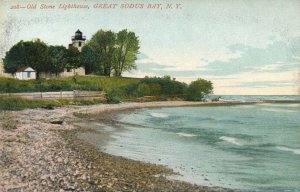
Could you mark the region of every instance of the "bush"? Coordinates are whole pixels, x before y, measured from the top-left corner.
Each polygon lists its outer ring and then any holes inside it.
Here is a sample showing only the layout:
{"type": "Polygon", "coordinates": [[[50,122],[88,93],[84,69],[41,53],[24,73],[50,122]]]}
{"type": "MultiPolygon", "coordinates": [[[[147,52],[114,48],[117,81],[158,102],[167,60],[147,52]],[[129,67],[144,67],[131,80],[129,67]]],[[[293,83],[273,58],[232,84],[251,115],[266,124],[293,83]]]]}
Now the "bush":
{"type": "Polygon", "coordinates": [[[137,92],[136,90],[138,96],[141,96],[150,95],[150,86],[149,88],[148,84],[144,83],[142,83],[138,85],[137,90],[137,92]]]}
{"type": "Polygon", "coordinates": [[[110,91],[106,94],[106,97],[107,103],[114,104],[120,103],[121,102],[122,94],[120,90],[119,89],[115,89],[110,91]]]}
{"type": "Polygon", "coordinates": [[[153,96],[162,95],[166,96],[171,95],[183,95],[185,90],[187,86],[186,84],[178,81],[175,81],[175,79],[171,80],[172,79],[168,76],[166,76],[162,78],[158,77],[154,77],[152,78],[146,77],[140,81],[139,87],[140,85],[141,87],[137,89],[137,94],[141,96],[153,96]],[[148,85],[148,89],[147,86],[144,85],[148,85]],[[142,92],[145,91],[144,93],[142,92]]]}
{"type": "MultiPolygon", "coordinates": [[[[36,92],[59,91],[70,91],[74,90],[91,91],[99,91],[104,90],[107,94],[107,103],[118,103],[122,101],[134,100],[138,97],[149,96],[153,96],[167,99],[170,98],[181,98],[185,97],[186,100],[201,100],[204,95],[212,92],[212,83],[203,79],[199,79],[191,84],[189,87],[184,83],[175,80],[168,76],[162,78],[158,77],[151,77],[153,78],[146,77],[142,79],[134,78],[114,77],[92,76],[76,76],[76,82],[73,77],[52,79],[29,80],[25,81],[9,78],[0,78],[0,93],[27,92],[36,92]]],[[[0,109],[15,109],[31,107],[38,107],[45,104],[45,101],[34,102],[21,100],[20,99],[12,100],[6,102],[0,101],[0,109]]],[[[94,102],[86,102],[90,104],[94,102]]]]}
{"type": "Polygon", "coordinates": [[[187,89],[185,95],[185,100],[192,101],[201,101],[205,94],[209,94],[212,93],[213,89],[213,85],[211,82],[204,79],[199,79],[195,81],[192,81],[188,88],[187,89]]]}

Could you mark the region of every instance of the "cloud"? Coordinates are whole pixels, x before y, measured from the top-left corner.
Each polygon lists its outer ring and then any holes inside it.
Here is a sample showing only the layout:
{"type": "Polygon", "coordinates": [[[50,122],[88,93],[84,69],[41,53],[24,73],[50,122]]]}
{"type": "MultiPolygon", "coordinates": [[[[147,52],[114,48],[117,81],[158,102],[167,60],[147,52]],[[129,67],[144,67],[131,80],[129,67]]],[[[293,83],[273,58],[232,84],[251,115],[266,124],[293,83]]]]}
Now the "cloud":
{"type": "Polygon", "coordinates": [[[229,50],[233,53],[239,53],[240,57],[231,59],[227,61],[220,60],[216,60],[209,63],[205,66],[202,74],[208,74],[221,76],[235,74],[243,72],[253,72],[264,71],[275,72],[294,69],[300,66],[299,54],[300,48],[300,37],[296,37],[298,38],[294,38],[288,42],[276,41],[269,45],[265,48],[255,48],[241,44],[235,44],[228,47],[229,50]]]}
{"type": "Polygon", "coordinates": [[[217,78],[221,76],[203,76],[205,78],[209,78],[214,84],[215,92],[221,94],[235,94],[239,92],[245,94],[278,94],[297,94],[296,90],[300,83],[300,81],[298,78],[298,70],[290,70],[288,71],[284,71],[269,73],[271,72],[246,72],[238,74],[223,76],[221,77],[229,78],[225,80],[219,79],[217,78]]]}
{"type": "Polygon", "coordinates": [[[149,57],[149,56],[143,53],[139,53],[137,56],[138,60],[148,59],[149,57]]]}
{"type": "Polygon", "coordinates": [[[150,63],[137,63],[137,70],[144,73],[151,73],[157,75],[155,76],[160,76],[169,75],[173,77],[180,77],[195,76],[199,76],[199,72],[200,74],[201,70],[185,70],[189,68],[190,67],[185,67],[185,69],[179,69],[179,68],[175,66],[171,66],[162,64],[149,62],[150,63]]]}
{"type": "Polygon", "coordinates": [[[298,76],[298,71],[300,68],[300,37],[296,37],[286,42],[284,41],[275,41],[266,45],[265,47],[253,47],[242,44],[234,44],[227,47],[226,55],[230,57],[219,57],[217,52],[215,54],[215,59],[212,59],[214,56],[209,54],[205,56],[202,55],[198,66],[189,63],[190,60],[179,65],[171,62],[164,62],[154,57],[149,57],[144,59],[138,60],[138,76],[144,75],[153,76],[160,76],[169,75],[181,81],[188,83],[198,78],[204,78],[214,82],[215,93],[224,94],[296,94],[297,86],[300,84],[298,76]]]}
{"type": "Polygon", "coordinates": [[[155,72],[159,71],[158,72],[162,70],[163,69],[170,68],[170,66],[156,63],[151,62],[149,63],[137,63],[138,70],[142,71],[143,72],[155,72]]]}
{"type": "MultiPolygon", "coordinates": [[[[291,81],[258,81],[254,82],[253,81],[249,82],[245,82],[237,83],[234,85],[226,86],[229,87],[250,87],[255,88],[272,87],[287,87],[294,86],[295,84],[295,82],[291,81]]],[[[226,87],[225,85],[224,87],[226,87]]]]}
{"type": "Polygon", "coordinates": [[[177,65],[172,66],[163,64],[154,61],[148,57],[138,61],[138,71],[154,73],[162,76],[166,74],[177,77],[192,77],[213,76],[221,78],[228,78],[229,75],[233,75],[247,73],[262,73],[267,72],[267,75],[278,72],[296,70],[300,67],[299,53],[300,49],[300,37],[292,39],[288,42],[276,41],[268,45],[264,48],[256,48],[241,44],[236,44],[227,46],[229,58],[218,60],[210,60],[203,58],[202,61],[207,63],[205,66],[193,67],[187,64],[181,64],[179,68],[177,65]]]}

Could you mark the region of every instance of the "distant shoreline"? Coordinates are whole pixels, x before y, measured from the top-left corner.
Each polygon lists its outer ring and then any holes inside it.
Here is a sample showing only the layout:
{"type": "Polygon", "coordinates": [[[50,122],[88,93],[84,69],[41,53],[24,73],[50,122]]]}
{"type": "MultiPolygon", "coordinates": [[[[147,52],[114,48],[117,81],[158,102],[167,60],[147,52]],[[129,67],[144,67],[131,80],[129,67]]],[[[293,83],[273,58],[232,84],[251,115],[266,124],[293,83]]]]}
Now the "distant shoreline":
{"type": "Polygon", "coordinates": [[[196,102],[188,101],[165,101],[143,102],[130,102],[115,104],[106,104],[87,106],[82,109],[77,110],[76,113],[89,114],[97,113],[101,113],[105,111],[118,111],[134,109],[145,108],[150,108],[171,107],[178,107],[199,106],[224,106],[237,105],[258,104],[266,104],[279,103],[277,104],[284,103],[282,104],[287,103],[294,104],[300,103],[300,100],[267,100],[265,101],[216,101],[206,102],[200,101],[196,102]]]}

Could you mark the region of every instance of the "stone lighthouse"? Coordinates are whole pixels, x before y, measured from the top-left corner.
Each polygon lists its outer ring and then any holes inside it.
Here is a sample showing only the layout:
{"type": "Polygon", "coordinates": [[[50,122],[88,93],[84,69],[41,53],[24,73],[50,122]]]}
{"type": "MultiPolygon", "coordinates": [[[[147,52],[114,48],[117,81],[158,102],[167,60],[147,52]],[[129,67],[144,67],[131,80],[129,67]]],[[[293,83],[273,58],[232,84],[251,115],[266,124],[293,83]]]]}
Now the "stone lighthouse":
{"type": "Polygon", "coordinates": [[[82,47],[83,47],[85,43],[86,37],[82,35],[82,33],[79,29],[75,32],[75,36],[72,36],[72,43],[68,45],[70,46],[68,47],[74,47],[78,48],[78,49],[81,53],[82,47]]]}

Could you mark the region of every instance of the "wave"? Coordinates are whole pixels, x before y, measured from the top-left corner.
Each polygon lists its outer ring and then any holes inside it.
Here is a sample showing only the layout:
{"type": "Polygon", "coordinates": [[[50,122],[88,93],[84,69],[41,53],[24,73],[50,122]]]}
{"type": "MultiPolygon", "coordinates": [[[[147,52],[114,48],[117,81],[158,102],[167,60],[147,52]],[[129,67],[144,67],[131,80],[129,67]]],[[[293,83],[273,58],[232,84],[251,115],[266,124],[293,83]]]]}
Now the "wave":
{"type": "Polygon", "coordinates": [[[287,104],[282,105],[284,104],[269,103],[259,103],[255,105],[263,106],[267,106],[270,107],[268,106],[274,107],[287,108],[291,108],[300,107],[300,104],[299,103],[287,104]]]}
{"type": "Polygon", "coordinates": [[[246,109],[250,108],[254,108],[256,106],[252,105],[237,105],[233,107],[238,108],[248,108],[246,109]]]}
{"type": "Polygon", "coordinates": [[[239,146],[243,146],[243,144],[239,143],[236,138],[232,137],[222,136],[218,139],[220,139],[224,141],[228,142],[232,144],[238,145],[239,146]]]}
{"type": "Polygon", "coordinates": [[[276,148],[282,151],[293,152],[295,154],[300,155],[300,149],[294,148],[290,148],[282,146],[277,146],[276,148]]]}
{"type": "Polygon", "coordinates": [[[240,102],[244,103],[248,101],[240,99],[219,99],[219,101],[228,102],[240,102]]]}
{"type": "Polygon", "coordinates": [[[177,135],[185,137],[194,137],[198,135],[186,133],[182,132],[179,132],[175,134],[177,134],[177,135]]]}
{"type": "Polygon", "coordinates": [[[163,113],[154,113],[154,112],[149,114],[153,117],[161,118],[165,118],[169,117],[169,114],[163,113]]]}
{"type": "Polygon", "coordinates": [[[272,108],[263,108],[262,110],[266,111],[275,112],[281,112],[294,113],[299,111],[286,109],[272,108]]]}
{"type": "Polygon", "coordinates": [[[300,107],[300,104],[296,103],[298,104],[288,104],[284,106],[288,107],[300,107]]]}

